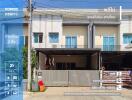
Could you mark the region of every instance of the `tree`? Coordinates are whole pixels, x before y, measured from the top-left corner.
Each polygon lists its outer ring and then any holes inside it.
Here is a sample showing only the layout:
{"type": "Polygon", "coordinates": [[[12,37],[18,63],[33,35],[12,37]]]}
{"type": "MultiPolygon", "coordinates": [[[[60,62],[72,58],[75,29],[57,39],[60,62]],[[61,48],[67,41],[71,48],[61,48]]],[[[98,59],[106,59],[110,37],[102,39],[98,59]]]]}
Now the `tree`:
{"type": "MultiPolygon", "coordinates": [[[[28,55],[28,49],[25,45],[25,47],[23,47],[23,78],[26,79],[27,79],[27,70],[28,66],[27,68],[28,62],[28,57],[27,59],[28,55]]],[[[31,52],[31,65],[32,69],[31,67],[32,71],[31,69],[32,75],[33,77],[33,69],[36,67],[37,61],[36,53],[33,49],[31,52]]]]}

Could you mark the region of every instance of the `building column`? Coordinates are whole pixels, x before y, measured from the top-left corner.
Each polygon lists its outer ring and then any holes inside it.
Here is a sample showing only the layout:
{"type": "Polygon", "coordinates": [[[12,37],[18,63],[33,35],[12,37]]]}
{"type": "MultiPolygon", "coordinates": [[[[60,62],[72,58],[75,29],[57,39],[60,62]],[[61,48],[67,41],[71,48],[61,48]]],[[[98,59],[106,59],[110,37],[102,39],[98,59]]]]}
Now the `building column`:
{"type": "Polygon", "coordinates": [[[93,23],[90,23],[88,26],[88,33],[87,38],[87,42],[88,46],[87,44],[88,48],[94,48],[95,40],[95,25],[94,27],[93,23]]]}
{"type": "Polygon", "coordinates": [[[120,44],[119,50],[122,50],[123,40],[123,30],[122,32],[123,24],[121,20],[121,23],[119,27],[119,46],[120,44]]]}
{"type": "Polygon", "coordinates": [[[89,29],[90,29],[88,24],[87,29],[87,48],[90,48],[90,39],[89,36],[90,38],[90,33],[89,29]]]}
{"type": "Polygon", "coordinates": [[[95,33],[96,29],[94,28],[96,28],[94,24],[92,27],[92,40],[93,38],[92,43],[92,47],[95,48],[95,33]]]}
{"type": "Polygon", "coordinates": [[[92,25],[91,22],[88,26],[88,31],[87,40],[87,44],[88,48],[92,48],[92,41],[93,43],[92,38],[92,25]]]}

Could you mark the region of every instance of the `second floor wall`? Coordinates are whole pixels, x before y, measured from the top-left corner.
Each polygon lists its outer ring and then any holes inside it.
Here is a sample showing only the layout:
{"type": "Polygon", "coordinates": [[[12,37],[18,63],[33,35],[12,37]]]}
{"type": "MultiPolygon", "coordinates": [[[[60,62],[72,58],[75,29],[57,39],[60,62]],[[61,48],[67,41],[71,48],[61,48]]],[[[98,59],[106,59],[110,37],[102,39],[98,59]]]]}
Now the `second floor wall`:
{"type": "Polygon", "coordinates": [[[32,38],[33,43],[33,47],[36,47],[34,48],[39,47],[43,48],[46,47],[51,47],[51,44],[62,45],[60,44],[62,33],[62,18],[61,16],[57,16],[47,15],[45,16],[37,16],[33,17],[33,28],[32,26],[33,30],[33,40],[32,38]],[[52,35],[57,34],[57,40],[54,44],[54,42],[50,43],[50,38],[49,38],[51,34],[51,38],[53,37],[54,39],[54,36],[52,35]]]}
{"type": "MultiPolygon", "coordinates": [[[[106,45],[106,49],[107,48],[112,45],[113,46],[114,44],[114,51],[115,49],[122,50],[126,50],[125,48],[126,44],[128,45],[132,39],[132,38],[128,38],[127,40],[127,36],[128,36],[132,37],[132,16],[129,16],[129,18],[126,18],[119,21],[119,23],[98,23],[94,23],[93,22],[91,27],[90,23],[65,23],[64,21],[64,17],[63,17],[59,15],[38,15],[34,17],[33,18],[33,31],[32,46],[35,48],[71,48],[69,47],[78,48],[104,48],[104,45],[106,45]],[[124,41],[127,41],[127,43],[124,43],[124,41]]],[[[70,21],[71,20],[67,21],[70,22],[70,21]]]]}

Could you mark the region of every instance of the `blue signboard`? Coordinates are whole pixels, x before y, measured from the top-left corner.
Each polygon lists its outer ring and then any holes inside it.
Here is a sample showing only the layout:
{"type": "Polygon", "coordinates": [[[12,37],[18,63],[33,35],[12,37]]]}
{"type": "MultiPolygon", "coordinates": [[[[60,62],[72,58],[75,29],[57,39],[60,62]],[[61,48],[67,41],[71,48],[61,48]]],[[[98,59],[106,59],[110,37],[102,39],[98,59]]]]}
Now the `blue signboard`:
{"type": "Polygon", "coordinates": [[[23,0],[1,0],[0,3],[0,76],[1,74],[0,81],[0,100],[23,100],[23,86],[22,82],[23,76],[22,55],[22,50],[24,43],[23,38],[21,37],[25,36],[23,34],[24,15],[23,10],[23,0]]]}

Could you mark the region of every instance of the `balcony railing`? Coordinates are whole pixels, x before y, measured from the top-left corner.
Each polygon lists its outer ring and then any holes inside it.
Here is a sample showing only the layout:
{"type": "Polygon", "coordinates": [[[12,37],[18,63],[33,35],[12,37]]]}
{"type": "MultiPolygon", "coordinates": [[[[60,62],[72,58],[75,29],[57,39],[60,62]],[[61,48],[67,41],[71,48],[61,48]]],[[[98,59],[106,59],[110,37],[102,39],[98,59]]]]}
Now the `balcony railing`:
{"type": "Polygon", "coordinates": [[[88,46],[86,45],[61,45],[61,48],[88,48],[88,46]]]}
{"type": "MultiPolygon", "coordinates": [[[[95,45],[93,48],[97,48],[102,50],[100,51],[132,51],[132,46],[124,45],[95,45]]],[[[41,47],[35,47],[38,48],[89,48],[88,45],[59,45],[53,44],[55,45],[51,45],[46,47],[39,46],[41,47]]],[[[91,49],[92,49],[92,48],[91,48],[91,49]]]]}
{"type": "Polygon", "coordinates": [[[132,49],[132,45],[131,47],[126,45],[97,45],[93,47],[97,48],[101,48],[101,51],[131,51],[132,49]]]}
{"type": "MultiPolygon", "coordinates": [[[[127,46],[123,45],[95,45],[94,48],[98,48],[102,50],[100,51],[127,51],[132,50],[132,47],[130,47],[128,48],[127,46]]],[[[61,48],[88,48],[88,46],[86,45],[61,45],[61,48]]]]}
{"type": "Polygon", "coordinates": [[[101,48],[101,51],[119,51],[120,49],[120,45],[96,45],[95,48],[101,48]]]}

